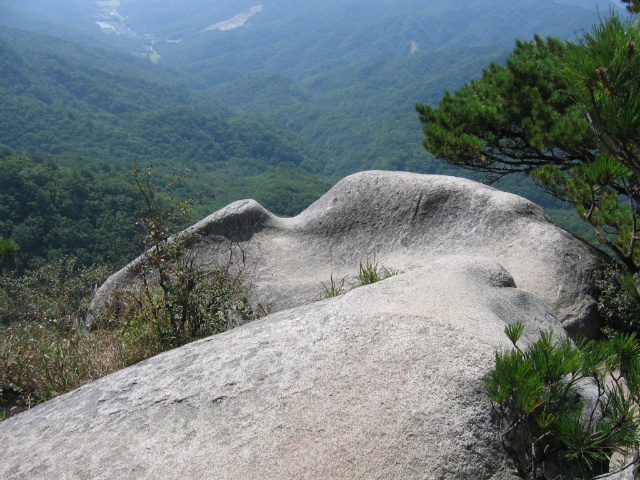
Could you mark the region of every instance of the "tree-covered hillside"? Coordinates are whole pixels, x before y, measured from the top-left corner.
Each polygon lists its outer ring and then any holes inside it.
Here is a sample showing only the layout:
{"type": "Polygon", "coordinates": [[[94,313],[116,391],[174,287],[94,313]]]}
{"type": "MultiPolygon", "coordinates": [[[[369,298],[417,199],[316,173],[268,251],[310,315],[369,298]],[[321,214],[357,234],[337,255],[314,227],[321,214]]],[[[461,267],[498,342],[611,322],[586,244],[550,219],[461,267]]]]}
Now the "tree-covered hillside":
{"type": "MultiPolygon", "coordinates": [[[[114,49],[129,43],[132,53],[150,55],[163,66],[173,66],[183,74],[156,69],[155,73],[206,91],[243,114],[267,115],[300,135],[314,161],[307,160],[306,167],[336,179],[349,173],[370,168],[402,169],[434,173],[453,173],[435,163],[419,149],[419,125],[411,106],[416,102],[436,102],[446,89],[457,89],[491,61],[504,61],[516,37],[529,38],[534,32],[567,37],[597,21],[596,2],[577,0],[572,2],[483,0],[464,6],[455,2],[406,0],[366,2],[362,0],[317,2],[284,0],[206,2],[202,0],[176,1],[132,0],[88,3],[78,10],[75,0],[31,0],[18,5],[7,0],[0,0],[12,13],[0,23],[33,30],[45,15],[52,19],[43,30],[61,22],[79,29],[78,36],[93,22],[94,32],[111,41],[114,49]],[[223,27],[209,28],[241,16],[246,15],[234,28],[223,27]],[[40,16],[30,23],[15,15],[40,16]],[[114,27],[100,32],[96,22],[114,27]]],[[[193,90],[186,99],[168,92],[162,92],[182,105],[210,103],[212,98],[195,100],[193,90]]],[[[131,108],[124,91],[121,104],[97,105],[115,110],[131,108]]],[[[131,141],[118,135],[107,138],[110,143],[121,142],[129,150],[131,141]]],[[[145,155],[154,149],[145,145],[137,155],[145,155]]],[[[81,61],[98,67],[85,53],[81,61]]],[[[63,81],[78,82],[77,75],[63,81]]],[[[164,97],[154,108],[167,103],[164,97]]],[[[64,37],[73,36],[73,27],[64,37]]],[[[21,43],[34,44],[24,37],[21,43]]],[[[46,48],[46,56],[56,52],[46,48]]]]}
{"type": "MultiPolygon", "coordinates": [[[[53,40],[46,46],[48,39],[31,34],[29,44],[21,33],[9,32],[0,35],[0,54],[8,60],[0,69],[1,142],[20,151],[45,155],[80,154],[111,162],[130,158],[134,155],[144,160],[160,157],[170,158],[176,161],[215,162],[234,157],[259,158],[270,164],[286,161],[300,163],[306,159],[304,148],[286,129],[267,119],[257,120],[229,115],[228,111],[210,97],[187,88],[180,84],[161,81],[162,71],[157,71],[154,79],[150,78],[151,65],[147,71],[137,62],[121,55],[105,55],[102,64],[93,66],[82,60],[82,55],[74,54],[75,44],[53,40]],[[133,63],[132,73],[122,72],[120,61],[133,63]]],[[[101,56],[104,51],[93,49],[93,56],[101,56]]]]}
{"type": "Polygon", "coordinates": [[[78,44],[51,37],[6,28],[0,35],[0,143],[8,148],[1,158],[3,175],[0,191],[0,237],[13,240],[19,245],[17,265],[26,266],[71,254],[87,265],[102,258],[120,266],[134,256],[139,248],[134,240],[136,211],[133,179],[134,159],[139,165],[156,164],[155,180],[159,190],[176,178],[182,179],[166,193],[174,198],[205,199],[194,210],[194,221],[237,199],[255,198],[277,214],[294,216],[330,188],[330,181],[308,172],[322,170],[304,142],[283,125],[256,112],[239,116],[209,95],[186,87],[184,75],[124,54],[78,44]]]}
{"type": "MultiPolygon", "coordinates": [[[[141,193],[134,183],[134,169],[146,166],[129,162],[111,166],[107,163],[79,156],[57,159],[19,155],[4,147],[0,153],[0,239],[10,239],[19,246],[16,255],[0,261],[0,268],[31,267],[47,263],[63,256],[75,256],[80,265],[91,265],[102,260],[117,267],[126,264],[141,251],[139,217],[144,214],[141,193]]],[[[152,169],[151,186],[161,194],[158,199],[167,210],[182,199],[194,198],[205,200],[194,207],[186,221],[193,222],[238,198],[255,198],[267,208],[281,215],[295,215],[325,192],[331,185],[291,163],[284,162],[267,170],[258,160],[244,159],[234,163],[225,163],[220,171],[215,172],[196,166],[188,171],[179,172],[180,176],[170,174],[176,164],[164,162],[152,169]]],[[[173,225],[174,229],[184,228],[187,223],[173,225]]]]}
{"type": "Polygon", "coordinates": [[[41,264],[64,255],[75,255],[83,265],[90,265],[102,259],[118,264],[124,264],[130,259],[131,253],[141,249],[135,241],[137,212],[134,192],[131,183],[125,181],[123,176],[113,175],[109,172],[95,173],[91,171],[93,166],[74,165],[74,168],[60,167],[55,161],[34,157],[28,158],[14,154],[7,148],[0,151],[0,237],[11,238],[19,246],[18,255],[10,261],[5,261],[6,267],[14,263],[21,267],[41,264]]]}
{"type": "Polygon", "coordinates": [[[337,178],[359,171],[373,168],[407,170],[426,173],[453,173],[430,159],[419,146],[421,134],[413,109],[415,98],[425,98],[436,103],[446,86],[454,88],[462,85],[463,81],[474,75],[485,65],[493,61],[503,61],[509,50],[492,47],[438,52],[422,52],[410,57],[385,58],[366,60],[310,77],[302,82],[296,82],[280,74],[260,73],[249,74],[236,81],[211,87],[208,92],[240,111],[258,111],[275,119],[292,129],[321,153],[327,175],[337,178]]]}
{"type": "MultiPolygon", "coordinates": [[[[417,102],[436,103],[446,89],[458,89],[492,62],[504,62],[516,36],[527,38],[536,32],[567,37],[596,21],[598,13],[588,0],[573,0],[564,2],[483,0],[465,6],[455,2],[406,0],[369,2],[266,0],[262,3],[230,1],[127,0],[92,2],[73,0],[0,0],[0,144],[10,147],[27,164],[32,155],[51,159],[60,168],[83,168],[93,175],[112,175],[130,184],[133,158],[140,164],[155,163],[159,186],[168,183],[174,174],[185,178],[171,190],[175,198],[216,198],[196,207],[199,216],[238,198],[253,197],[278,214],[292,215],[303,209],[340,177],[361,170],[376,168],[470,176],[453,166],[444,165],[422,150],[420,125],[412,106],[417,102]]],[[[535,200],[565,219],[561,206],[519,177],[499,185],[535,200]]],[[[0,235],[9,239],[13,233],[6,227],[0,235]]]]}

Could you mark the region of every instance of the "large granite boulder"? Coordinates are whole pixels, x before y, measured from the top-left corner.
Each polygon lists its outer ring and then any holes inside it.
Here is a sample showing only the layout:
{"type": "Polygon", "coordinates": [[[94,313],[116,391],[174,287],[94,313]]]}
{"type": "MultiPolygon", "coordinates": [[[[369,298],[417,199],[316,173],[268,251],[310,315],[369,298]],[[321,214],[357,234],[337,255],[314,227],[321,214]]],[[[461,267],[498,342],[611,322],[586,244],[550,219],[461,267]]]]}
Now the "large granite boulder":
{"type": "MultiPolygon", "coordinates": [[[[526,342],[535,338],[540,329],[553,330],[558,337],[566,335],[561,319],[575,324],[584,320],[592,271],[598,263],[590,249],[552,223],[538,207],[520,198],[470,181],[453,178],[377,172],[349,176],[297,218],[279,220],[252,201],[237,202],[190,228],[206,240],[195,247],[203,265],[214,264],[229,252],[229,242],[240,242],[242,256],[254,258],[254,299],[272,303],[279,311],[254,322],[155,357],[90,384],[0,423],[0,479],[90,478],[201,479],[515,479],[512,466],[502,450],[482,379],[492,366],[495,349],[509,346],[503,327],[518,320],[526,323],[526,342]],[[320,301],[321,282],[356,272],[359,261],[375,255],[380,264],[407,272],[375,284],[356,288],[341,296],[320,301]]],[[[109,280],[93,303],[98,310],[110,291],[126,287],[134,278],[139,260],[109,280]]]]}
{"type": "Polygon", "coordinates": [[[493,260],[451,256],[372,285],[355,289],[345,295],[273,314],[255,322],[160,355],[92,383],[0,423],[0,478],[9,479],[249,479],[515,479],[501,448],[481,379],[492,365],[494,349],[506,346],[505,324],[525,320],[530,338],[541,328],[565,334],[550,307],[534,294],[516,288],[512,276],[493,260]]]}
{"type": "MultiPolygon", "coordinates": [[[[310,303],[322,297],[322,283],[355,275],[361,262],[375,261],[389,269],[409,272],[435,260],[453,255],[493,259],[509,271],[518,286],[537,295],[551,306],[571,334],[592,335],[597,328],[594,303],[589,294],[592,287],[592,273],[599,263],[593,250],[551,221],[541,208],[525,199],[469,180],[453,177],[394,172],[371,171],[352,175],[344,179],[297,217],[284,219],[274,216],[253,200],[238,201],[211,215],[188,229],[183,235],[198,235],[203,241],[193,248],[199,264],[213,268],[228,259],[233,244],[251,266],[252,300],[276,311],[310,303]]],[[[109,279],[98,292],[91,306],[90,318],[105,305],[111,293],[130,285],[136,277],[142,256],[109,279]]]]}

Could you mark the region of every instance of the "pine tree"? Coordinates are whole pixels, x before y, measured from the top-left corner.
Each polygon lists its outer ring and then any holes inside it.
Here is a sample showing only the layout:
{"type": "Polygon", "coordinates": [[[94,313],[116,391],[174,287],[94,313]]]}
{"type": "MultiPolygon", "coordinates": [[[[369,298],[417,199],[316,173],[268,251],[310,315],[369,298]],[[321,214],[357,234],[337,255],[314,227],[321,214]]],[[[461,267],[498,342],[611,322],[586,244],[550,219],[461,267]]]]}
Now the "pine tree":
{"type": "Polygon", "coordinates": [[[640,212],[640,55],[640,27],[632,18],[623,22],[615,12],[574,44],[551,38],[518,43],[506,66],[491,65],[480,79],[472,82],[454,94],[447,92],[437,108],[420,104],[416,107],[424,124],[424,147],[448,163],[484,173],[490,180],[515,172],[525,172],[555,196],[575,204],[579,216],[591,226],[600,241],[631,274],[640,274],[640,253],[638,227],[640,212]]]}

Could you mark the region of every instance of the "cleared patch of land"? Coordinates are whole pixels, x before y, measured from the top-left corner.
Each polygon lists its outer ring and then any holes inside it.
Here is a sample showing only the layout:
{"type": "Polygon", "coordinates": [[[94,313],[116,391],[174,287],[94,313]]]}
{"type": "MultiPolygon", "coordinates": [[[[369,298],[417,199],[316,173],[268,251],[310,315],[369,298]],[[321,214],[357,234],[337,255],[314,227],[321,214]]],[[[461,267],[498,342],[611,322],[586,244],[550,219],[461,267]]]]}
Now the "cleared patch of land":
{"type": "Polygon", "coordinates": [[[219,30],[224,31],[229,30],[243,26],[247,21],[250,17],[263,10],[263,6],[264,5],[260,4],[248,10],[225,21],[219,22],[208,27],[201,31],[219,30]]]}

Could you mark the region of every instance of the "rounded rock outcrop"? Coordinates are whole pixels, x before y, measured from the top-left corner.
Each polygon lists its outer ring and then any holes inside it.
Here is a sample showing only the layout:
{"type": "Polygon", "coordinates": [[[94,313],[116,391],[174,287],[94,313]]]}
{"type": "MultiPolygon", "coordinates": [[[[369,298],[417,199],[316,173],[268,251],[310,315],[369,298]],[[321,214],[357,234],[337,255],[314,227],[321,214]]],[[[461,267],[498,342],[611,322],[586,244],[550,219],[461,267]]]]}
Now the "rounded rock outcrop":
{"type": "MultiPolygon", "coordinates": [[[[253,262],[250,281],[253,287],[252,300],[276,311],[309,303],[321,298],[323,282],[356,274],[360,263],[368,260],[395,270],[410,271],[436,259],[462,255],[494,259],[509,271],[518,287],[532,292],[548,303],[573,334],[591,336],[598,326],[591,296],[593,272],[600,263],[594,249],[559,227],[538,206],[523,198],[462,178],[400,172],[368,171],[346,177],[296,218],[277,218],[253,200],[238,201],[213,214],[186,230],[191,235],[196,234],[205,241],[194,247],[195,257],[201,265],[213,267],[228,256],[230,244],[241,245],[244,260],[250,257],[253,262]]],[[[111,292],[124,288],[134,280],[140,258],[114,275],[98,292],[91,306],[92,315],[104,305],[111,292]]]]}
{"type": "MultiPolygon", "coordinates": [[[[509,348],[504,326],[520,321],[526,324],[523,342],[533,341],[541,330],[551,330],[558,338],[566,336],[565,326],[586,323],[592,274],[600,261],[591,248],[554,224],[539,207],[521,198],[465,179],[391,172],[366,172],[347,177],[299,216],[288,219],[277,218],[252,201],[238,201],[189,228],[183,235],[203,239],[191,248],[203,268],[214,265],[229,254],[230,245],[239,245],[244,260],[252,263],[253,300],[274,305],[275,313],[221,334],[172,350],[86,385],[0,423],[0,479],[97,478],[140,479],[399,479],[515,480],[514,469],[500,445],[498,430],[482,380],[493,366],[495,349],[509,348]],[[359,264],[368,260],[400,274],[319,302],[323,282],[357,273],[359,264]]],[[[134,283],[142,257],[107,281],[93,301],[93,309],[98,311],[111,293],[134,283]]]]}

